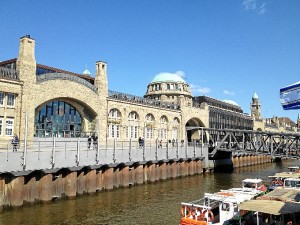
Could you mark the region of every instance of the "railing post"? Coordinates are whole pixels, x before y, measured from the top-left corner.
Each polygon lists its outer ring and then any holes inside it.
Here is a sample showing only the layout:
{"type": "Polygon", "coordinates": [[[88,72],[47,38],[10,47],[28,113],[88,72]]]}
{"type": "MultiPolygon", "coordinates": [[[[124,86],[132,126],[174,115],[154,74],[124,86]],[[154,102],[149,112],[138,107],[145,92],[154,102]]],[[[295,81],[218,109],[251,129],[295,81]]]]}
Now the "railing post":
{"type": "Polygon", "coordinates": [[[158,158],[158,139],[156,139],[156,144],[155,153],[155,157],[157,161],[158,158]]]}
{"type": "Polygon", "coordinates": [[[132,138],[130,138],[129,147],[129,161],[133,160],[131,158],[132,142],[132,138]]]}
{"type": "Polygon", "coordinates": [[[80,161],[80,138],[78,138],[77,145],[77,150],[76,161],[77,167],[79,165],[80,161]]]}
{"type": "Polygon", "coordinates": [[[27,141],[28,125],[28,114],[26,111],[25,116],[25,128],[24,141],[24,145],[23,160],[23,168],[24,170],[26,169],[26,165],[27,149],[27,141]]]}
{"type": "Polygon", "coordinates": [[[187,157],[188,153],[187,155],[188,147],[188,139],[186,139],[185,148],[185,155],[187,159],[187,157]]]}
{"type": "Polygon", "coordinates": [[[113,153],[113,162],[116,162],[116,138],[114,138],[114,142],[113,153]]]}
{"type": "Polygon", "coordinates": [[[176,158],[179,158],[179,143],[177,138],[176,147],[176,158]]]}
{"type": "Polygon", "coordinates": [[[96,164],[100,163],[99,162],[99,159],[100,155],[99,157],[100,153],[100,119],[98,116],[98,135],[97,142],[96,157],[96,164]]]}
{"type": "Polygon", "coordinates": [[[195,158],[196,150],[196,140],[194,140],[194,145],[193,154],[195,158]]]}
{"type": "Polygon", "coordinates": [[[52,156],[51,155],[52,160],[51,165],[52,163],[52,168],[54,168],[55,164],[55,158],[56,144],[56,138],[57,137],[53,136],[53,143],[52,156]]]}
{"type": "Polygon", "coordinates": [[[166,152],[166,159],[168,159],[169,145],[169,143],[167,139],[167,143],[166,147],[167,145],[166,152]]]}
{"type": "Polygon", "coordinates": [[[203,151],[204,139],[204,135],[203,131],[204,133],[203,128],[202,126],[201,131],[202,129],[201,134],[201,140],[202,138],[201,143],[201,157],[203,155],[203,151]]]}

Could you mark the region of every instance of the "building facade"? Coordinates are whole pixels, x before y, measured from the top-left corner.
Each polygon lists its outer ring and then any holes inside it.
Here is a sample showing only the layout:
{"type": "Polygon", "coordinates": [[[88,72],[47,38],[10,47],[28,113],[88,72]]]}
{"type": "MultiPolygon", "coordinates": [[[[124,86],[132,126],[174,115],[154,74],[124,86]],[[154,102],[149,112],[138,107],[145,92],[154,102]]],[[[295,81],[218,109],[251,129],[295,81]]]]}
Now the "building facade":
{"type": "Polygon", "coordinates": [[[189,84],[179,76],[173,74],[156,76],[147,87],[146,94],[142,97],[108,90],[107,73],[107,63],[100,61],[96,62],[96,73],[94,78],[86,68],[83,74],[79,74],[35,63],[35,40],[28,35],[20,39],[19,53],[17,58],[0,62],[0,146],[8,146],[13,135],[18,135],[21,140],[27,139],[31,141],[36,137],[83,137],[95,133],[99,138],[100,143],[110,143],[116,139],[125,141],[132,140],[137,140],[141,137],[154,142],[158,140],[168,141],[173,140],[177,141],[182,140],[199,140],[201,136],[200,131],[185,131],[188,126],[219,128],[266,130],[265,122],[261,119],[260,108],[258,97],[252,98],[251,111],[251,116],[244,113],[238,105],[204,96],[192,96],[189,84]]]}

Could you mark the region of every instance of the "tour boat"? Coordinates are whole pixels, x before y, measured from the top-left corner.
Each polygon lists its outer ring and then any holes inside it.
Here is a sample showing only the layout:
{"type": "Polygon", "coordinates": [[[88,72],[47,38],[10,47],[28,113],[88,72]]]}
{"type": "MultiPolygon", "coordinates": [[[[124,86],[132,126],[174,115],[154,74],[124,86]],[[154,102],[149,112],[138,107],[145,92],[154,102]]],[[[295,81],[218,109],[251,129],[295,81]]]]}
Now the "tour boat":
{"type": "Polygon", "coordinates": [[[283,172],[277,173],[268,177],[271,179],[270,183],[269,190],[273,190],[278,187],[281,188],[285,186],[285,181],[287,178],[296,179],[300,178],[299,166],[294,166],[292,167],[288,167],[289,171],[287,172],[283,172]]]}
{"type": "Polygon", "coordinates": [[[239,221],[240,217],[238,205],[243,202],[247,200],[253,199],[260,195],[266,191],[266,187],[262,183],[262,179],[246,179],[242,181],[243,186],[240,188],[233,188],[226,190],[222,190],[219,192],[211,194],[212,193],[205,193],[204,198],[194,201],[187,203],[181,203],[181,208],[180,213],[181,217],[180,221],[180,225],[198,225],[213,224],[217,225],[228,224],[233,224],[233,221],[239,221]]]}

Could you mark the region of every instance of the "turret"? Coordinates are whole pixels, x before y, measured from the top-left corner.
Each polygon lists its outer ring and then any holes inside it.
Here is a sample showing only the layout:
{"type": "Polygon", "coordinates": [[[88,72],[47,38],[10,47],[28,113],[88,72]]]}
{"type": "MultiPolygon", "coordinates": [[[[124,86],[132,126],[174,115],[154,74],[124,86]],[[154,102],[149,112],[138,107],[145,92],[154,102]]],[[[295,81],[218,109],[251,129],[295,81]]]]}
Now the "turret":
{"type": "Polygon", "coordinates": [[[30,35],[26,35],[26,36],[20,38],[20,42],[19,53],[17,61],[17,71],[19,72],[20,76],[20,80],[31,83],[32,84],[36,82],[36,70],[35,49],[35,40],[30,37],[30,35]]]}
{"type": "Polygon", "coordinates": [[[256,92],[254,92],[252,99],[252,101],[250,107],[251,113],[251,117],[256,120],[260,120],[261,118],[261,106],[259,102],[258,96],[256,92]]]}
{"type": "Polygon", "coordinates": [[[108,95],[108,89],[107,72],[107,65],[105,62],[99,61],[97,62],[96,63],[96,69],[95,82],[95,86],[99,87],[98,88],[98,91],[99,95],[103,97],[107,97],[108,95]]]}

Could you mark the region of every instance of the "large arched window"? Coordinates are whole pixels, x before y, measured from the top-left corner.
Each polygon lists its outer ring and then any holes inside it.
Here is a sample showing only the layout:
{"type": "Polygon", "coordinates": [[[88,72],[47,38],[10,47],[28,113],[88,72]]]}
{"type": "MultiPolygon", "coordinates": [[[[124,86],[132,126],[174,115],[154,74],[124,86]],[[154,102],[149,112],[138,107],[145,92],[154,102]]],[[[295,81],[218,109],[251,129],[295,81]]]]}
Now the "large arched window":
{"type": "Polygon", "coordinates": [[[126,131],[126,137],[129,138],[138,138],[139,117],[137,113],[135,112],[130,112],[128,116],[128,125],[126,131]]]}
{"type": "Polygon", "coordinates": [[[120,136],[120,131],[121,115],[120,111],[118,109],[114,108],[109,111],[108,120],[108,137],[111,138],[119,138],[120,136]]]}
{"type": "Polygon", "coordinates": [[[168,121],[168,120],[166,116],[162,116],[160,120],[159,136],[160,139],[167,139],[168,121]]]}
{"type": "Polygon", "coordinates": [[[154,121],[154,117],[153,115],[149,113],[150,114],[147,114],[145,118],[146,122],[146,138],[152,139],[153,137],[153,131],[154,121]]]}
{"type": "Polygon", "coordinates": [[[36,115],[35,120],[35,135],[38,137],[50,137],[54,136],[63,137],[76,137],[80,136],[81,132],[81,127],[82,123],[80,114],[78,112],[74,107],[67,103],[62,101],[52,101],[43,106],[40,110],[36,115]]]}

